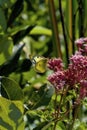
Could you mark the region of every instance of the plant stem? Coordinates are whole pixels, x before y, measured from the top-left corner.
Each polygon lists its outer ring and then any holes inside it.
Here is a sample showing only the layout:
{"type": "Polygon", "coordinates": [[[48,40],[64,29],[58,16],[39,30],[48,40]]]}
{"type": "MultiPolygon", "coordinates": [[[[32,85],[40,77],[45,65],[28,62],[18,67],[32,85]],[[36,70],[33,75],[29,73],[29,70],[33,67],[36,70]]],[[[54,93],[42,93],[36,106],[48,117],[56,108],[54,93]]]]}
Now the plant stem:
{"type": "Polygon", "coordinates": [[[83,4],[84,6],[84,1],[80,0],[78,0],[79,12],[79,37],[84,37],[84,11],[83,4]]]}
{"type": "Polygon", "coordinates": [[[74,108],[74,112],[73,121],[72,125],[70,126],[71,128],[71,130],[73,130],[74,123],[76,118],[77,118],[79,109],[79,106],[78,106],[74,108]]]}
{"type": "Polygon", "coordinates": [[[58,57],[58,55],[61,59],[62,57],[61,48],[60,44],[59,33],[57,23],[56,14],[54,13],[56,13],[54,4],[54,0],[48,0],[49,10],[51,21],[53,32],[53,38],[55,39],[53,39],[55,42],[54,46],[55,56],[58,57]]]}
{"type": "Polygon", "coordinates": [[[61,21],[63,32],[64,39],[65,43],[66,54],[67,64],[69,63],[69,58],[68,49],[68,45],[66,35],[65,29],[64,20],[62,9],[62,7],[61,0],[59,0],[59,9],[60,13],[61,21]]]}
{"type": "Polygon", "coordinates": [[[70,22],[71,32],[69,33],[71,33],[72,47],[72,52],[74,55],[75,51],[75,42],[74,44],[75,38],[75,22],[76,14],[74,14],[74,1],[72,0],[70,0],[70,8],[68,8],[72,11],[70,11],[71,13],[70,22]]]}
{"type": "MultiPolygon", "coordinates": [[[[69,2],[68,2],[68,10],[67,12],[69,15],[67,16],[68,17],[68,24],[67,27],[68,27],[68,31],[69,31],[69,38],[71,39],[69,40],[70,42],[69,42],[69,53],[71,55],[73,51],[73,48],[72,48],[72,0],[69,0],[69,2]]],[[[66,6],[67,6],[67,5],[66,6]]],[[[66,7],[67,8],[67,7],[66,7]]],[[[67,15],[67,14],[66,15],[67,15]]]]}
{"type": "MultiPolygon", "coordinates": [[[[58,118],[60,110],[63,97],[65,95],[64,91],[64,87],[61,94],[59,105],[58,103],[58,109],[57,106],[57,99],[58,93],[56,91],[55,101],[55,105],[54,103],[55,107],[55,119],[59,119],[58,118]],[[56,109],[57,109],[57,110],[56,111],[56,109]]],[[[57,122],[59,121],[56,120],[54,125],[54,129],[53,130],[57,129],[56,128],[57,122]]]]}
{"type": "MultiPolygon", "coordinates": [[[[57,93],[55,93],[55,99],[54,103],[55,115],[55,119],[57,118],[57,114],[56,116],[57,112],[56,113],[57,105],[57,93]]],[[[57,129],[56,128],[57,122],[57,121],[54,122],[54,126],[53,130],[57,129]]]]}
{"type": "Polygon", "coordinates": [[[76,22],[76,17],[78,9],[75,11],[75,3],[76,5],[75,0],[73,0],[75,1],[71,0],[72,2],[71,1],[72,7],[72,52],[74,55],[75,51],[75,44],[74,40],[75,42],[76,31],[75,20],[76,22]]]}

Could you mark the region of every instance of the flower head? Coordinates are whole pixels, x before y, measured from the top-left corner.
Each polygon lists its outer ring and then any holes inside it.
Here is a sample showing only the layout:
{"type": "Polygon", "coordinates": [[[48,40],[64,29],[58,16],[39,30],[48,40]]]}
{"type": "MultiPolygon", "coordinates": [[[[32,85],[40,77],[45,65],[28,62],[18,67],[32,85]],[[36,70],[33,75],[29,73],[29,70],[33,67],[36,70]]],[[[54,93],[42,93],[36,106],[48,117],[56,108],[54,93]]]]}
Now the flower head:
{"type": "Polygon", "coordinates": [[[59,57],[58,59],[56,58],[52,59],[49,59],[48,62],[48,68],[54,71],[55,72],[57,72],[59,70],[63,70],[63,63],[61,59],[59,57]]]}
{"type": "Polygon", "coordinates": [[[80,38],[76,40],[75,43],[80,46],[81,45],[84,43],[84,38],[80,38]]]}
{"type": "Polygon", "coordinates": [[[84,40],[84,42],[87,42],[87,37],[85,37],[84,40]]]}
{"type": "Polygon", "coordinates": [[[63,71],[58,71],[54,73],[48,77],[48,81],[50,81],[50,83],[54,86],[57,91],[63,88],[65,84],[65,73],[64,75],[63,71]]]}
{"type": "Polygon", "coordinates": [[[81,52],[83,54],[87,54],[87,45],[85,44],[87,41],[87,37],[85,38],[81,38],[76,40],[75,42],[80,53],[81,52]]]}
{"type": "Polygon", "coordinates": [[[76,55],[73,55],[70,59],[70,63],[68,68],[65,72],[66,76],[66,83],[70,86],[75,86],[75,84],[78,84],[81,80],[86,79],[87,79],[87,57],[85,56],[74,54],[76,55]]]}
{"type": "Polygon", "coordinates": [[[52,75],[48,76],[48,81],[54,86],[57,91],[61,90],[65,87],[68,86],[69,89],[75,89],[77,93],[78,92],[77,96],[79,93],[80,100],[82,97],[82,99],[87,96],[87,54],[86,56],[87,52],[87,45],[84,43],[87,42],[87,38],[81,38],[79,39],[75,42],[77,44],[78,50],[75,54],[70,57],[70,62],[67,69],[64,69],[63,67],[63,63],[61,59],[59,58],[51,59],[48,61],[48,65],[49,69],[50,69],[54,71],[52,75]]]}

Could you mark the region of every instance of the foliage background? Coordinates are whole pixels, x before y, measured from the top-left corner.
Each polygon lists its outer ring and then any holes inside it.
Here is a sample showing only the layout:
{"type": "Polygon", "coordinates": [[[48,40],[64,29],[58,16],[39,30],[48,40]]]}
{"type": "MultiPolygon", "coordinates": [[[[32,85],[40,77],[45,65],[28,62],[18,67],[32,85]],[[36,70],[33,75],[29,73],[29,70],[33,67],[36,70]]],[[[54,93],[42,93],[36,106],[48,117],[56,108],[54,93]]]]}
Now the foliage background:
{"type": "MultiPolygon", "coordinates": [[[[60,57],[64,60],[66,66],[67,66],[69,57],[74,53],[76,48],[74,43],[75,39],[81,37],[85,37],[87,34],[87,19],[86,15],[87,9],[86,4],[87,6],[87,0],[68,0],[70,1],[62,0],[21,0],[0,0],[0,77],[0,89],[1,93],[0,102],[0,129],[3,130],[7,129],[10,130],[33,130],[31,129],[38,130],[43,130],[47,129],[49,130],[53,129],[53,122],[51,122],[53,116],[52,116],[54,105],[53,107],[54,97],[54,88],[50,86],[47,80],[47,76],[51,73],[48,69],[44,74],[37,73],[34,68],[31,64],[30,55],[32,57],[36,55],[47,57],[45,58],[60,57]],[[22,44],[26,44],[23,48],[22,44]],[[62,5],[62,10],[60,9],[62,5]]],[[[86,118],[80,110],[80,117],[75,123],[74,130],[80,130],[87,129],[86,122],[86,118]],[[84,122],[80,121],[84,120],[84,122]]],[[[57,130],[66,130],[67,128],[61,120],[57,126],[57,130]]],[[[81,110],[86,113],[86,106],[81,110]]]]}

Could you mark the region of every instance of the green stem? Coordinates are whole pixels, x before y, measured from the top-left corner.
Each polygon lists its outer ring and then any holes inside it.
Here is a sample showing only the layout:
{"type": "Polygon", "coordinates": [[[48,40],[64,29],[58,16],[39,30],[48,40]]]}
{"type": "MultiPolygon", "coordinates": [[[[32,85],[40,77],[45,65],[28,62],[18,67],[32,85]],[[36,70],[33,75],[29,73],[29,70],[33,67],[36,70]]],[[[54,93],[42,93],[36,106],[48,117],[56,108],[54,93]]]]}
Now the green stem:
{"type": "MultiPolygon", "coordinates": [[[[58,105],[58,109],[57,106],[57,100],[58,92],[56,92],[55,101],[55,105],[54,103],[55,107],[55,119],[57,119],[58,119],[60,110],[61,108],[62,101],[65,94],[64,91],[64,87],[61,93],[60,101],[58,105]]],[[[59,121],[56,120],[54,123],[54,129],[53,130],[57,129],[56,128],[57,122],[59,121]]]]}
{"type": "Polygon", "coordinates": [[[64,39],[65,43],[66,54],[67,64],[69,63],[69,56],[68,51],[69,53],[68,48],[68,46],[66,34],[65,28],[64,19],[63,15],[62,8],[61,0],[59,0],[59,9],[60,13],[61,21],[63,32],[64,39]]]}
{"type": "Polygon", "coordinates": [[[71,1],[72,5],[72,52],[74,55],[75,51],[75,34],[76,36],[75,24],[77,12],[77,9],[75,13],[75,1],[71,0],[72,2],[71,1]]]}
{"type": "Polygon", "coordinates": [[[73,121],[71,125],[68,127],[72,129],[70,130],[73,130],[74,122],[75,124],[75,119],[77,118],[79,109],[79,106],[78,106],[73,109],[74,111],[73,121]]]}
{"type": "Polygon", "coordinates": [[[54,49],[55,55],[57,58],[58,56],[62,58],[61,48],[60,44],[59,33],[57,23],[56,14],[54,13],[56,13],[54,4],[54,0],[48,0],[49,10],[51,21],[53,33],[53,38],[55,39],[53,39],[55,43],[54,45],[54,49]]]}
{"type": "MultiPolygon", "coordinates": [[[[55,93],[55,98],[54,103],[55,115],[55,119],[57,118],[57,114],[56,116],[57,112],[56,113],[57,105],[57,93],[55,93]]],[[[53,130],[55,130],[56,129],[57,121],[54,122],[54,126],[53,130]]]]}
{"type": "Polygon", "coordinates": [[[82,0],[78,0],[79,12],[79,37],[84,37],[84,9],[83,4],[84,6],[84,1],[82,0]]]}

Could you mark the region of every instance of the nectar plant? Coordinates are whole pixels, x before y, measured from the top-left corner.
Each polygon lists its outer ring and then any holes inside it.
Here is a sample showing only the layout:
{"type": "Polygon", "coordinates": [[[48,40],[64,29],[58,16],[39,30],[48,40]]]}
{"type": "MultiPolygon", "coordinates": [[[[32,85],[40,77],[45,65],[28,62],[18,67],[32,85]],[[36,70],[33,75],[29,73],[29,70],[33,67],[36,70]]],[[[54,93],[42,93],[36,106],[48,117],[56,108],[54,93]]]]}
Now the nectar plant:
{"type": "MultiPolygon", "coordinates": [[[[55,96],[56,94],[55,101],[55,110],[54,119],[55,117],[54,129],[56,129],[56,126],[58,121],[67,119],[70,123],[72,127],[71,128],[72,130],[75,120],[76,119],[78,118],[78,114],[75,114],[75,111],[81,106],[83,101],[86,96],[87,98],[87,46],[86,41],[87,43],[87,38],[81,38],[75,41],[77,48],[77,50],[75,54],[71,56],[69,60],[69,64],[66,70],[64,67],[64,65],[61,59],[59,58],[49,59],[48,64],[48,68],[51,70],[53,70],[53,72],[52,74],[48,76],[48,81],[52,84],[55,89],[55,96]],[[70,116],[71,115],[73,116],[70,116]]],[[[70,126],[68,123],[67,124],[70,126]]]]}

